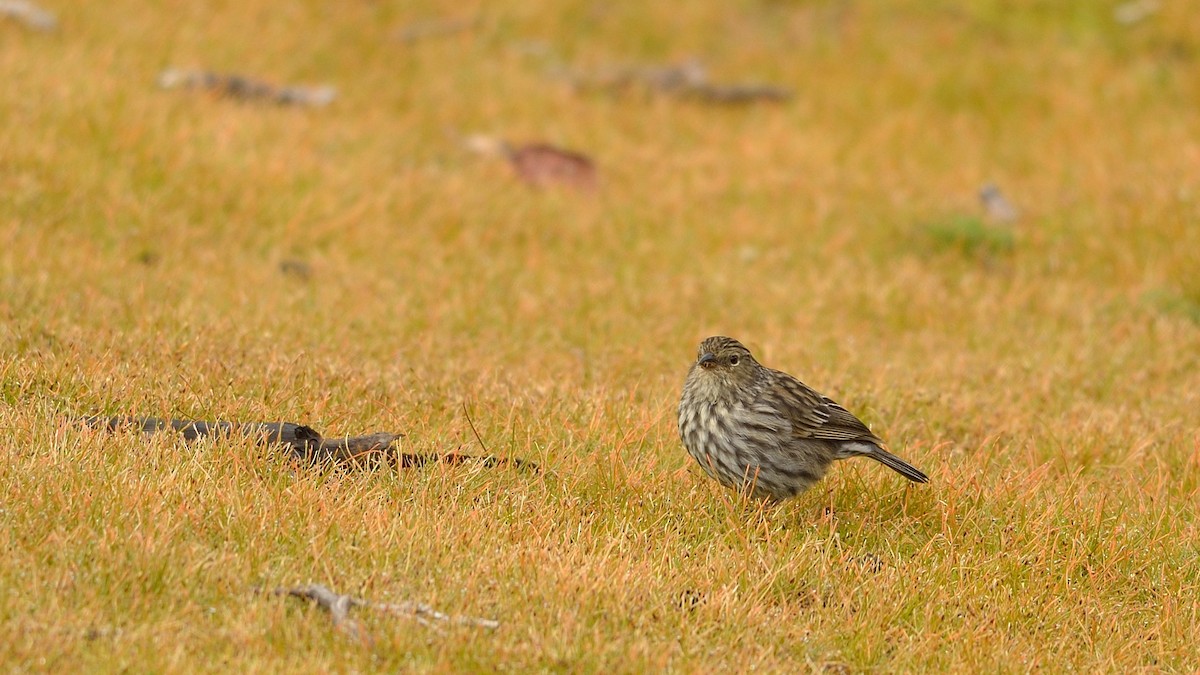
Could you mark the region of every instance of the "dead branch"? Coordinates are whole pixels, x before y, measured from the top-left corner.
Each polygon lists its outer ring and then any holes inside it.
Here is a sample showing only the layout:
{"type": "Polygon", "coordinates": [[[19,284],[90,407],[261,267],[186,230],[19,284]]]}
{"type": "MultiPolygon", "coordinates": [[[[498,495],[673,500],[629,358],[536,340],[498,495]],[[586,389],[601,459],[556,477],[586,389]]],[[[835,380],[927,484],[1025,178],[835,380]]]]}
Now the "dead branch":
{"type": "Polygon", "coordinates": [[[436,18],[417,21],[402,27],[394,33],[394,39],[399,42],[409,44],[429,38],[448,36],[476,28],[481,23],[481,16],[476,16],[453,18],[436,18]]]}
{"type": "Polygon", "coordinates": [[[465,455],[454,452],[440,453],[401,453],[396,445],[403,435],[385,432],[328,439],[310,427],[287,422],[238,423],[226,421],[213,422],[145,417],[114,417],[88,416],[80,419],[87,426],[112,432],[132,428],[147,434],[170,430],[178,432],[189,442],[208,437],[223,438],[238,436],[249,438],[259,445],[283,447],[295,459],[314,464],[332,464],[354,468],[372,468],[380,466],[394,466],[398,468],[419,467],[434,463],[457,464],[478,462],[487,467],[510,465],[520,469],[540,470],[537,464],[516,458],[465,455]]]}
{"type": "Polygon", "coordinates": [[[398,603],[376,603],[348,595],[338,594],[320,583],[289,588],[279,587],[272,591],[273,595],[305,599],[315,603],[330,614],[335,627],[355,641],[369,646],[373,645],[373,640],[363,627],[349,616],[350,608],[374,609],[391,614],[410,618],[427,627],[440,632],[440,624],[452,623],[496,630],[500,624],[495,620],[475,617],[447,615],[423,603],[409,601],[398,603]]]}
{"type": "Polygon", "coordinates": [[[698,60],[692,59],[676,64],[599,69],[594,71],[565,68],[554,69],[557,76],[566,80],[577,89],[595,89],[622,92],[638,87],[646,91],[713,104],[736,105],[760,102],[775,103],[785,102],[791,98],[792,92],[784,87],[754,82],[716,83],[711,81],[706,68],[698,60]]]}
{"type": "Polygon", "coordinates": [[[264,101],[282,105],[322,107],[332,102],[336,96],[336,89],[328,85],[310,87],[306,86],[280,86],[241,75],[218,73],[200,70],[182,70],[173,68],[165,70],[159,75],[158,84],[163,89],[178,88],[206,90],[218,96],[251,101],[264,101]]]}
{"type": "Polygon", "coordinates": [[[325,586],[316,584],[306,586],[287,588],[277,588],[272,592],[277,596],[285,596],[306,599],[315,603],[322,609],[329,613],[336,629],[342,632],[353,640],[369,647],[374,645],[373,638],[358,622],[349,617],[349,610],[359,602],[351,596],[337,594],[325,586]]]}
{"type": "Polygon", "coordinates": [[[408,601],[400,603],[371,603],[367,605],[375,609],[389,613],[412,617],[426,625],[433,625],[429,622],[440,622],[494,629],[498,628],[500,624],[497,620],[476,617],[447,615],[426,604],[412,601],[408,601]]]}
{"type": "Polygon", "coordinates": [[[786,89],[771,85],[751,83],[722,84],[707,84],[691,87],[681,93],[708,103],[733,105],[760,102],[785,102],[791,98],[791,92],[786,89]]]}

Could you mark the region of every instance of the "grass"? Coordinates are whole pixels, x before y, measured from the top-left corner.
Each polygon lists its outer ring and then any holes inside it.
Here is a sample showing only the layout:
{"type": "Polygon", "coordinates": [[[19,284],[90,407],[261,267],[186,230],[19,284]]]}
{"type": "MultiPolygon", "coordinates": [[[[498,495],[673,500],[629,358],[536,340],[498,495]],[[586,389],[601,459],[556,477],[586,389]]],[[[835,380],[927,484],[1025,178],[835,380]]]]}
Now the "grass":
{"type": "Polygon", "coordinates": [[[232,3],[220,4],[56,2],[62,28],[51,36],[0,21],[0,427],[8,458],[0,467],[0,665],[14,671],[775,671],[1195,671],[1200,630],[1197,497],[1200,492],[1200,329],[1192,315],[1200,261],[1197,190],[1200,23],[1180,2],[1131,27],[1117,23],[1111,2],[770,2],[642,4],[232,3]],[[932,481],[914,488],[878,466],[846,461],[813,491],[775,510],[745,503],[704,479],[679,446],[672,415],[696,343],[716,332],[740,337],[767,363],[794,373],[857,412],[932,481]],[[68,418],[100,413],[303,422],[331,435],[403,430],[408,451],[480,451],[463,410],[468,408],[489,452],[539,461],[546,475],[466,465],[374,474],[303,470],[248,442],[200,443],[85,431],[68,418]],[[574,93],[544,73],[557,60],[584,66],[681,60],[701,56],[718,80],[757,79],[795,88],[791,103],[727,109],[659,97],[574,93]],[[440,634],[399,618],[362,612],[374,649],[350,643],[314,610],[251,589],[311,581],[380,601],[423,600],[446,612],[500,619],[496,632],[458,626],[440,634]],[[552,142],[591,154],[602,172],[598,195],[525,189],[502,164],[461,152],[446,130],[552,142]],[[166,66],[201,66],[288,82],[334,82],[340,97],[327,110],[276,109],[152,86],[166,66]],[[994,179],[1023,213],[1000,248],[978,224],[977,187],[994,179]],[[389,37],[411,21],[480,12],[476,29],[406,45],[389,37]],[[279,271],[286,259],[309,264],[309,280],[279,271]]]}
{"type": "Polygon", "coordinates": [[[986,259],[1011,253],[1015,245],[1013,233],[1005,227],[986,223],[983,218],[976,216],[957,216],[942,220],[936,220],[924,225],[924,229],[932,249],[951,250],[969,256],[975,256],[986,259]]]}
{"type": "Polygon", "coordinates": [[[1195,323],[1200,324],[1200,294],[1193,294],[1179,293],[1169,289],[1158,288],[1147,291],[1144,296],[1144,300],[1152,307],[1157,308],[1165,313],[1186,317],[1195,323]]]}

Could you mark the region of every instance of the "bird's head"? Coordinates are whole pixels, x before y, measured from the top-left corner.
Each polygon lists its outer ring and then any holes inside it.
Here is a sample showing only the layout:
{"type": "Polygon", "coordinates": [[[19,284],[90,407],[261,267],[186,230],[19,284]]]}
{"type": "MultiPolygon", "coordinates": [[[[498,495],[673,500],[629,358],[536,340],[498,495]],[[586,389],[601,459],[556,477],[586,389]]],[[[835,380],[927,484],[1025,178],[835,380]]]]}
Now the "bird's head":
{"type": "Polygon", "coordinates": [[[723,336],[714,336],[704,340],[699,347],[696,360],[688,376],[707,387],[720,388],[734,387],[740,389],[750,385],[757,379],[762,368],[748,349],[735,339],[723,336]]]}

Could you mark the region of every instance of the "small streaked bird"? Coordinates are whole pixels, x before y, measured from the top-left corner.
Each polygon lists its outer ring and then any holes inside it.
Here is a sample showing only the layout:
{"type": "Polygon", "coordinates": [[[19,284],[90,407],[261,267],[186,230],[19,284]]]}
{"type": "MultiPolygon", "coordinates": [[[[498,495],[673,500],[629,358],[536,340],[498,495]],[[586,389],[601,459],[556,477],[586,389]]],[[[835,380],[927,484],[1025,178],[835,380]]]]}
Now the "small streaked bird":
{"type": "Polygon", "coordinates": [[[732,337],[716,336],[703,341],[685,382],[678,410],[679,433],[686,449],[708,475],[727,487],[748,492],[759,498],[778,501],[797,496],[821,480],[834,460],[863,456],[878,461],[912,481],[926,483],[929,479],[924,473],[885,449],[883,441],[853,414],[789,374],[760,365],[748,349],[732,337]]]}

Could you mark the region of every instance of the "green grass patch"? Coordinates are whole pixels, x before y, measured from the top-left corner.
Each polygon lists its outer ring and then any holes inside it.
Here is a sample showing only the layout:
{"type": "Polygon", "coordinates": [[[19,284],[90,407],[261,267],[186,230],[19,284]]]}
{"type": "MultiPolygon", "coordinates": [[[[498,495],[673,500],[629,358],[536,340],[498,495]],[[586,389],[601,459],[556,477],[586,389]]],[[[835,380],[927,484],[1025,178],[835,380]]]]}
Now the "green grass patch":
{"type": "Polygon", "coordinates": [[[1200,294],[1186,294],[1172,289],[1161,288],[1148,291],[1143,295],[1143,301],[1149,306],[1164,314],[1181,317],[1200,325],[1200,294]]]}
{"type": "Polygon", "coordinates": [[[1011,228],[986,223],[982,218],[969,216],[954,216],[925,223],[920,228],[921,233],[932,249],[941,252],[951,252],[970,257],[998,257],[1010,255],[1015,249],[1015,236],[1011,228]]]}

